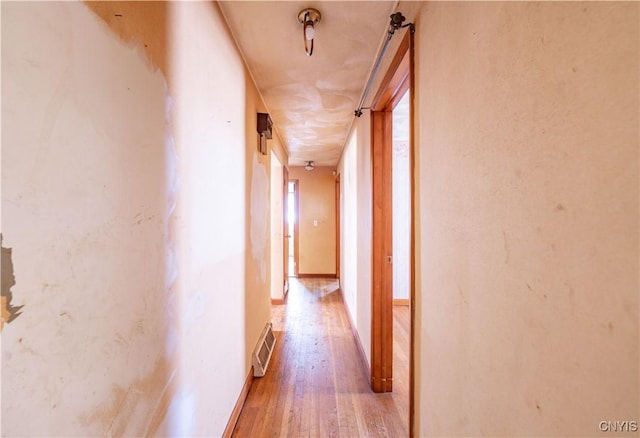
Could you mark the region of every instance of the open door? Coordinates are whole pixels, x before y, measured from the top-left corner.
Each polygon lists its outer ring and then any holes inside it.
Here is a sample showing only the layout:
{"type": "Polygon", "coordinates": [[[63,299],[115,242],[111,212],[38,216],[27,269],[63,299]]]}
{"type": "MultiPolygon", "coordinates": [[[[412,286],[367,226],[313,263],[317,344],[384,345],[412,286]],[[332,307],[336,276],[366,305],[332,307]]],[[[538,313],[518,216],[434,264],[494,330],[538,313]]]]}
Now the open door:
{"type": "Polygon", "coordinates": [[[288,197],[287,201],[288,215],[288,251],[289,258],[288,275],[294,277],[299,277],[299,231],[299,181],[296,179],[289,179],[288,184],[288,197]]]}
{"type": "Polygon", "coordinates": [[[289,185],[289,174],[288,169],[285,165],[283,168],[283,225],[284,227],[283,232],[284,240],[283,238],[284,252],[283,250],[284,258],[283,262],[284,268],[284,273],[283,296],[287,295],[289,288],[289,279],[288,281],[289,274],[288,270],[289,260],[289,248],[291,236],[289,230],[288,210],[289,206],[288,203],[289,195],[288,197],[289,185]]]}

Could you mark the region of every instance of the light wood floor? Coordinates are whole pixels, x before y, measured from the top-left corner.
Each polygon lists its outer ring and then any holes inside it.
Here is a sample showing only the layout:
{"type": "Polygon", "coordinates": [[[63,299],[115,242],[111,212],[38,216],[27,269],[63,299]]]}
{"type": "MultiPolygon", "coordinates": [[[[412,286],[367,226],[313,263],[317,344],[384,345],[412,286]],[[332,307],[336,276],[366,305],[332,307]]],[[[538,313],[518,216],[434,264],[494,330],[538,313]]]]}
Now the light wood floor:
{"type": "Polygon", "coordinates": [[[291,287],[286,304],[273,306],[272,320],[277,339],[276,349],[265,378],[255,378],[234,432],[235,437],[408,437],[408,342],[409,312],[407,306],[396,306],[394,313],[394,393],[376,394],[370,390],[367,376],[361,365],[340,292],[334,280],[297,280],[291,277],[291,287]]]}

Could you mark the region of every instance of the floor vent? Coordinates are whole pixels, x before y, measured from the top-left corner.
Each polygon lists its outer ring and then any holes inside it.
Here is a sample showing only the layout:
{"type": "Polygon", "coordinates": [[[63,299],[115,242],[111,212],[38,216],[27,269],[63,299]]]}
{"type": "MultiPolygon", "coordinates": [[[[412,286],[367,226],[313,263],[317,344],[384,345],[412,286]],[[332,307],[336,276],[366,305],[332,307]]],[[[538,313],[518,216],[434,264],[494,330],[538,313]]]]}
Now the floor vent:
{"type": "Polygon", "coordinates": [[[271,323],[267,323],[260,337],[252,356],[253,368],[255,377],[261,377],[265,375],[269,363],[275,346],[276,340],[275,336],[273,332],[271,323]]]}

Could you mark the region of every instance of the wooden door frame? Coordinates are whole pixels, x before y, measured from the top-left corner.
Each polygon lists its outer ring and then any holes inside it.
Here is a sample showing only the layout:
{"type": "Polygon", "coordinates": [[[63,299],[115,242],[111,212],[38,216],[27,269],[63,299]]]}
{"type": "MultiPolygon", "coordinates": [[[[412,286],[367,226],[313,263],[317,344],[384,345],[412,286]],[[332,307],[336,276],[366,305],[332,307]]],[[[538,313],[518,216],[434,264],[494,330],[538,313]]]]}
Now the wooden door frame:
{"type": "Polygon", "coordinates": [[[413,73],[414,53],[413,33],[409,31],[405,36],[382,82],[371,107],[372,204],[372,310],[371,333],[371,387],[376,392],[390,392],[393,386],[393,321],[392,264],[387,261],[392,255],[392,193],[391,189],[392,119],[392,111],[405,92],[409,89],[410,125],[409,154],[410,190],[410,326],[409,393],[409,433],[413,437],[414,413],[414,375],[415,267],[415,229],[414,134],[413,107],[415,86],[413,73]]]}
{"type": "Polygon", "coordinates": [[[336,222],[335,224],[336,228],[336,278],[340,281],[340,239],[341,235],[340,230],[341,222],[340,195],[341,197],[340,189],[341,191],[340,182],[340,174],[337,172],[335,180],[335,200],[336,222]]]}
{"type": "Polygon", "coordinates": [[[387,147],[386,137],[391,136],[392,120],[391,111],[371,111],[372,142],[372,285],[371,363],[371,387],[374,392],[392,392],[393,334],[392,292],[393,266],[391,262],[392,252],[392,225],[391,180],[391,148],[387,147]]]}
{"type": "Polygon", "coordinates": [[[283,290],[283,298],[286,298],[289,288],[288,273],[289,251],[289,239],[292,237],[289,235],[288,212],[288,194],[289,172],[287,166],[283,166],[283,242],[283,257],[284,261],[283,272],[284,279],[283,290]]]}

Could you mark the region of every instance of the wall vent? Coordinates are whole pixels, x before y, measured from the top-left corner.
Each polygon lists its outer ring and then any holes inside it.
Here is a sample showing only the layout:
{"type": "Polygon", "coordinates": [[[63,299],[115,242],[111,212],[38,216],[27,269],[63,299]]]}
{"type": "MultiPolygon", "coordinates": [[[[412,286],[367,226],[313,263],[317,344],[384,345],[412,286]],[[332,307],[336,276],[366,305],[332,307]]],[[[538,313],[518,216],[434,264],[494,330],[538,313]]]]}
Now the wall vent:
{"type": "Polygon", "coordinates": [[[275,336],[273,332],[271,323],[267,323],[259,339],[252,356],[252,360],[255,377],[261,377],[265,375],[269,363],[275,346],[276,340],[275,336]]]}

